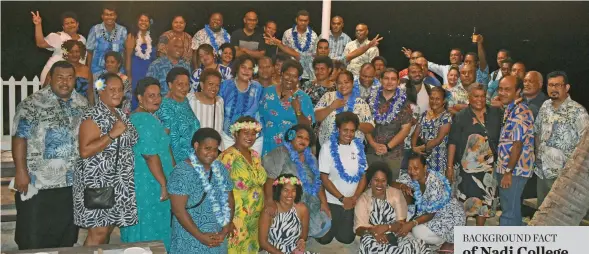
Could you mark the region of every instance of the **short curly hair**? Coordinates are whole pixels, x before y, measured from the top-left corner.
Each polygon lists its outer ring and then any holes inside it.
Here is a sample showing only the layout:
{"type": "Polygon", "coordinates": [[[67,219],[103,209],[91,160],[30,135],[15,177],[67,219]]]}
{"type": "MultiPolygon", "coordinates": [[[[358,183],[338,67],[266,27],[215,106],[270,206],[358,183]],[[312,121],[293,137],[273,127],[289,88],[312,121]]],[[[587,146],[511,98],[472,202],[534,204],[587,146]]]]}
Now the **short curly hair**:
{"type": "MultiPolygon", "coordinates": [[[[284,187],[284,184],[280,184],[274,185],[272,187],[272,196],[274,201],[279,202],[280,200],[281,193],[284,187]]],[[[296,190],[296,194],[294,202],[299,203],[302,197],[303,191],[302,186],[297,184],[295,185],[294,185],[296,190]]],[[[295,178],[299,178],[292,174],[281,174],[275,179],[279,179],[283,177],[286,178],[297,177],[295,178]]]]}

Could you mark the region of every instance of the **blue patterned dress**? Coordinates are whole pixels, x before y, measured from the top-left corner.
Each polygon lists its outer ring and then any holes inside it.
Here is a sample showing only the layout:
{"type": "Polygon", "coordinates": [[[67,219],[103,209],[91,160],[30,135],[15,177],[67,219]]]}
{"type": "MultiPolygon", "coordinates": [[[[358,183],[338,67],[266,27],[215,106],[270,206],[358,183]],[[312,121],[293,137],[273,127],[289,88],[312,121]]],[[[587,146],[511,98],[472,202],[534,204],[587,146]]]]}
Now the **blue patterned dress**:
{"type": "Polygon", "coordinates": [[[262,157],[277,147],[283,144],[285,132],[290,128],[298,123],[298,120],[295,112],[291,104],[292,100],[296,95],[300,99],[302,114],[314,123],[315,121],[315,117],[313,105],[311,99],[306,93],[299,89],[286,101],[282,101],[277,93],[275,85],[264,88],[261,101],[260,102],[259,112],[263,129],[264,140],[262,157]]]}
{"type": "Polygon", "coordinates": [[[75,89],[78,94],[82,95],[87,98],[88,81],[89,80],[83,77],[76,77],[76,82],[75,89]]]}
{"type": "Polygon", "coordinates": [[[199,121],[190,107],[188,100],[185,98],[182,102],[178,102],[171,98],[164,97],[160,109],[156,111],[156,115],[162,122],[165,128],[169,130],[173,155],[176,162],[184,161],[193,152],[193,148],[191,144],[192,136],[200,127],[200,123],[199,121]]]}
{"type": "MultiPolygon", "coordinates": [[[[191,207],[196,205],[202,198],[204,192],[204,188],[197,172],[191,165],[184,161],[178,163],[171,174],[167,184],[169,194],[176,195],[188,196],[186,207],[191,207]]],[[[223,244],[218,247],[210,248],[204,245],[181,226],[175,216],[172,219],[172,226],[170,254],[200,253],[215,254],[227,254],[227,239],[223,244]]],[[[211,203],[206,197],[201,204],[197,207],[187,210],[193,221],[201,232],[218,232],[223,229],[218,223],[214,214],[211,203]]],[[[212,188],[218,188],[214,192],[217,200],[221,200],[221,195],[222,191],[228,192],[233,190],[233,184],[230,180],[229,175],[227,170],[220,170],[225,184],[222,186],[211,184],[212,188]]],[[[221,167],[224,166],[218,161],[213,162],[221,167]]],[[[215,181],[213,176],[211,181],[215,181]]]]}
{"type": "Polygon", "coordinates": [[[139,222],[135,225],[121,228],[121,240],[124,242],[134,242],[160,240],[164,242],[165,246],[169,251],[170,231],[170,226],[169,221],[161,218],[168,218],[171,216],[170,201],[160,202],[160,185],[151,172],[143,155],[156,155],[160,158],[164,175],[167,179],[173,169],[172,160],[169,149],[170,142],[170,138],[161,122],[150,113],[142,112],[138,112],[131,115],[130,120],[137,130],[139,137],[137,144],[133,147],[135,162],[134,174],[136,199],[137,205],[139,222]]]}
{"type": "Polygon", "coordinates": [[[251,81],[246,91],[240,91],[237,87],[235,79],[231,79],[222,82],[220,89],[219,94],[224,100],[224,115],[223,130],[227,135],[232,136],[229,130],[230,126],[238,119],[242,116],[252,116],[258,120],[260,119],[258,111],[259,102],[261,98],[263,87],[258,81],[251,81]]]}
{"type": "MultiPolygon", "coordinates": [[[[445,110],[441,115],[434,119],[428,119],[427,114],[431,112],[431,110],[427,110],[429,111],[424,112],[419,120],[419,124],[421,128],[420,138],[425,142],[435,139],[438,135],[439,129],[444,125],[452,123],[452,117],[450,113],[445,110]]],[[[444,174],[447,167],[447,152],[448,134],[442,140],[440,144],[432,149],[430,154],[427,158],[427,168],[440,172],[442,174],[444,174]]]]}

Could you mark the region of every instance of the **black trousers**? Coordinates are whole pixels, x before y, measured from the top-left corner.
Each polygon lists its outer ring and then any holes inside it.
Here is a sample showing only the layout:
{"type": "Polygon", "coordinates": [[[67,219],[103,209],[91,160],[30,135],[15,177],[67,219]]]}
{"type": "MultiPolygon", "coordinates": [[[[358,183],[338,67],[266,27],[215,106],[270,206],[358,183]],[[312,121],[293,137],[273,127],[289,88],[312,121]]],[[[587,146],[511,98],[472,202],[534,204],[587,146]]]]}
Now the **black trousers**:
{"type": "Polygon", "coordinates": [[[329,203],[328,205],[331,211],[332,218],[331,227],[326,235],[320,238],[316,239],[317,242],[323,245],[329,244],[334,238],[338,241],[345,244],[351,244],[355,240],[355,236],[353,228],[354,224],[354,209],[344,210],[342,206],[329,203]]]}
{"type": "Polygon", "coordinates": [[[65,247],[71,247],[78,241],[78,227],[74,224],[73,205],[73,195],[71,187],[53,189],[39,190],[39,193],[26,201],[22,201],[20,197],[20,193],[15,193],[15,202],[17,213],[17,217],[15,233],[15,241],[20,250],[65,247]]]}

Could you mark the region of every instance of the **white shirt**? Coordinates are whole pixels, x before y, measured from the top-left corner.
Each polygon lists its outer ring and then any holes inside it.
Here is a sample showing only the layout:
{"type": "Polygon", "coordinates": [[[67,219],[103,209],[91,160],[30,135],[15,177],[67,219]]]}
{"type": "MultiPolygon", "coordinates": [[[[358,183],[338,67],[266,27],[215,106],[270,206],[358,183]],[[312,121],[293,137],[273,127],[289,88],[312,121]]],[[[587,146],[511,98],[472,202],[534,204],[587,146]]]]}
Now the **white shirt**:
{"type": "Polygon", "coordinates": [[[188,93],[187,98],[191,108],[195,114],[200,123],[200,128],[212,128],[219,132],[219,133],[223,132],[224,108],[223,106],[224,104],[222,97],[218,96],[216,98],[216,102],[215,106],[203,103],[195,97],[195,93],[188,93]]]}
{"type": "Polygon", "coordinates": [[[425,86],[427,85],[422,83],[421,88],[417,95],[417,104],[419,107],[420,111],[420,115],[424,113],[426,111],[430,109],[429,104],[429,94],[428,96],[425,86]]]}
{"type": "MultiPolygon", "coordinates": [[[[350,197],[354,195],[359,182],[355,183],[349,183],[341,178],[335,166],[335,163],[331,155],[330,142],[326,142],[321,148],[319,156],[319,169],[321,173],[329,174],[329,180],[333,183],[340,193],[346,197],[350,197]]],[[[346,173],[350,175],[357,175],[359,168],[359,150],[353,140],[350,145],[338,145],[338,151],[343,166],[346,173]]],[[[332,204],[343,205],[339,200],[326,190],[327,202],[332,204]]]]}
{"type": "MultiPolygon", "coordinates": [[[[356,76],[358,76],[362,65],[365,63],[371,63],[372,59],[379,55],[379,49],[376,47],[372,47],[361,55],[351,60],[347,66],[347,70],[351,72],[356,76]]],[[[369,44],[371,40],[365,39],[364,42],[360,43],[356,40],[349,42],[345,47],[343,55],[345,56],[362,46],[369,44]]]]}

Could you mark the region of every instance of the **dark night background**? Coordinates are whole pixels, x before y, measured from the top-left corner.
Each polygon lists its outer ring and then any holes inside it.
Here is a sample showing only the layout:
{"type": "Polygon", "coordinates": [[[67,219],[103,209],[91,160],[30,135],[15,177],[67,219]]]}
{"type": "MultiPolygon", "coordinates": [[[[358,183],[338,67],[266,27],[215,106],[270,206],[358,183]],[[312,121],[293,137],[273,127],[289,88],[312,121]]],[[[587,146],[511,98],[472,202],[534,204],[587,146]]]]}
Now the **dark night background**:
{"type": "MultiPolygon", "coordinates": [[[[467,51],[477,51],[470,38],[474,26],[485,38],[484,42],[491,72],[497,68],[496,53],[499,48],[506,48],[510,50],[514,59],[524,61],[529,70],[539,70],[544,76],[552,70],[564,70],[569,74],[570,82],[573,86],[571,93],[573,98],[588,107],[587,91],[582,87],[589,84],[589,8],[589,2],[364,2],[332,2],[332,15],[342,15],[345,21],[344,31],[353,39],[355,24],[362,22],[369,26],[371,39],[378,33],[384,38],[379,47],[381,53],[388,61],[391,68],[404,69],[409,63],[400,51],[403,46],[424,52],[429,61],[447,65],[450,47],[459,47],[467,51]]],[[[6,80],[13,75],[18,81],[24,76],[31,79],[40,72],[52,52],[35,47],[34,32],[30,11],[39,11],[43,20],[44,35],[61,30],[60,14],[65,11],[73,11],[79,16],[80,32],[86,37],[91,26],[100,22],[101,8],[105,2],[4,2],[0,3],[2,8],[1,27],[1,77],[6,80]]],[[[316,33],[321,34],[321,2],[171,2],[107,2],[118,9],[118,22],[127,27],[136,22],[136,14],[145,11],[152,14],[155,22],[152,28],[152,38],[156,39],[163,32],[170,28],[171,19],[174,14],[183,14],[187,20],[186,31],[192,35],[206,24],[210,13],[220,10],[224,15],[224,27],[230,32],[242,26],[243,14],[251,8],[259,13],[259,28],[270,18],[278,22],[278,35],[293,25],[296,12],[303,8],[311,13],[311,25],[316,33]]]]}

